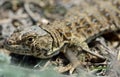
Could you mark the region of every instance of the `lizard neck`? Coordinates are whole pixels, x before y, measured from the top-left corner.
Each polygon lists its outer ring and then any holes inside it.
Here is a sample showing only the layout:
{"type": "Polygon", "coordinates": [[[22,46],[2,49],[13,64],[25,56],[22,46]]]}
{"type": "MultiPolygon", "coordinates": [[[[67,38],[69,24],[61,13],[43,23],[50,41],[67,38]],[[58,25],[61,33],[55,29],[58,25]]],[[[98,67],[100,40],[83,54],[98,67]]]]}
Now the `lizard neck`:
{"type": "Polygon", "coordinates": [[[53,42],[52,47],[53,47],[53,51],[57,51],[62,48],[67,41],[67,40],[63,34],[62,35],[61,31],[58,31],[61,29],[55,26],[49,25],[42,25],[44,26],[39,26],[48,33],[49,33],[52,38],[53,38],[53,42]]]}

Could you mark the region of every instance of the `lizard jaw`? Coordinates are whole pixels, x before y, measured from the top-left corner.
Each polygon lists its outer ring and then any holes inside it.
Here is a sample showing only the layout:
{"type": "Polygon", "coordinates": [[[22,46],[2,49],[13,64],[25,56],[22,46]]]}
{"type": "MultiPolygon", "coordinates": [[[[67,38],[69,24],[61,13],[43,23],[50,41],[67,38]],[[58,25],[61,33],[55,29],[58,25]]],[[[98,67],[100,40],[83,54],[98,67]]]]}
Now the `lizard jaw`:
{"type": "Polygon", "coordinates": [[[27,55],[31,55],[30,50],[29,48],[25,47],[24,47],[21,45],[13,44],[9,43],[6,39],[4,42],[4,47],[12,53],[14,53],[24,55],[24,54],[27,55]]]}
{"type": "Polygon", "coordinates": [[[19,45],[9,41],[10,40],[5,40],[4,43],[4,47],[12,53],[18,54],[21,55],[26,55],[37,56],[39,58],[44,58],[42,59],[50,58],[59,53],[60,52],[55,52],[51,54],[47,54],[47,51],[43,49],[39,50],[39,53],[41,53],[39,56],[38,53],[35,52],[38,50],[36,50],[33,52],[30,51],[32,50],[27,47],[22,46],[24,45],[19,45]],[[30,54],[30,52],[31,52],[31,53],[30,54]]]}

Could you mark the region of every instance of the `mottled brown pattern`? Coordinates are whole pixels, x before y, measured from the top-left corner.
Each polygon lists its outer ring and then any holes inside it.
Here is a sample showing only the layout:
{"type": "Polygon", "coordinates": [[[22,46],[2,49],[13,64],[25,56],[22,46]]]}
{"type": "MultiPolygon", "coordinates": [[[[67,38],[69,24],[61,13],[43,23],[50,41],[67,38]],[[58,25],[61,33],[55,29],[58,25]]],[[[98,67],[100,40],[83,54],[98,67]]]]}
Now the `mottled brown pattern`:
{"type": "MultiPolygon", "coordinates": [[[[86,43],[90,42],[93,39],[103,34],[113,31],[119,30],[120,28],[120,1],[118,0],[86,0],[79,6],[77,6],[70,9],[66,15],[64,20],[57,20],[53,22],[46,25],[42,25],[39,27],[41,27],[40,31],[38,27],[35,26],[31,28],[23,29],[22,31],[16,32],[19,34],[14,33],[11,36],[5,43],[6,48],[10,50],[14,53],[28,55],[32,55],[36,57],[43,58],[48,58],[53,56],[57,54],[55,53],[61,50],[60,49],[64,47],[65,44],[73,45],[79,47],[83,48],[83,50],[85,50],[89,53],[95,55],[94,53],[90,52],[89,48],[86,43]],[[26,41],[28,41],[28,39],[25,39],[23,37],[23,36],[28,37],[28,36],[27,32],[28,33],[32,34],[29,36],[32,37],[32,42],[29,43],[29,46],[27,46],[26,41]],[[19,44],[16,42],[21,42],[24,40],[24,42],[25,43],[19,43],[19,44]],[[17,37],[16,39],[12,39],[10,38],[14,38],[17,37]],[[33,35],[37,37],[35,37],[33,39],[33,35]],[[27,29],[31,31],[26,31],[27,29]],[[42,30],[43,34],[39,32],[41,32],[42,30]],[[18,47],[18,49],[14,48],[17,47],[18,47]],[[32,29],[35,28],[36,27],[36,29],[32,29]],[[14,45],[13,43],[14,41],[14,45]],[[14,35],[15,34],[17,35],[14,35]],[[18,41],[19,40],[21,41],[18,41]]],[[[29,41],[31,41],[30,38],[29,41]]]]}

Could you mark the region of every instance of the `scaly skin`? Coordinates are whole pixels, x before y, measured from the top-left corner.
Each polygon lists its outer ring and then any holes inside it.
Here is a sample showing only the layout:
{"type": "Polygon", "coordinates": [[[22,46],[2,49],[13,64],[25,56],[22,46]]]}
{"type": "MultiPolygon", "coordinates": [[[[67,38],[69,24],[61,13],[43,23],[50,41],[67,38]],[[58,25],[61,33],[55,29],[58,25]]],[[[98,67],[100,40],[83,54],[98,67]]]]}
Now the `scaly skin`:
{"type": "Polygon", "coordinates": [[[58,54],[61,49],[67,44],[67,46],[71,46],[74,45],[74,46],[82,48],[82,49],[91,54],[98,57],[103,58],[102,56],[94,54],[94,53],[90,51],[88,46],[87,45],[91,40],[101,35],[112,31],[116,31],[120,29],[120,10],[119,12],[120,1],[117,2],[105,0],[98,1],[96,0],[92,0],[91,2],[87,3],[87,1],[80,6],[82,7],[75,7],[69,11],[68,12],[64,20],[57,20],[53,22],[46,25],[36,26],[29,27],[21,29],[19,29],[12,34],[10,38],[8,38],[5,42],[5,48],[9,50],[13,53],[26,55],[30,55],[41,58],[48,58],[52,57],[57,54],[58,54]]]}

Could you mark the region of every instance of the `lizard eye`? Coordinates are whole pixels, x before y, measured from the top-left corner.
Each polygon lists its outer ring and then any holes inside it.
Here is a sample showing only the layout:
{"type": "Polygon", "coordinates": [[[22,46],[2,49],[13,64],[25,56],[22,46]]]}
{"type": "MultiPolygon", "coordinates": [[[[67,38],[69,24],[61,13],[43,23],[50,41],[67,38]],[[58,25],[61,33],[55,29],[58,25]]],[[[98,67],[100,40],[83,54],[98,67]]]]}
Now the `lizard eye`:
{"type": "Polygon", "coordinates": [[[28,42],[33,42],[34,40],[34,38],[33,37],[29,37],[28,40],[28,42]]]}

